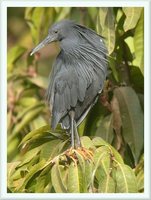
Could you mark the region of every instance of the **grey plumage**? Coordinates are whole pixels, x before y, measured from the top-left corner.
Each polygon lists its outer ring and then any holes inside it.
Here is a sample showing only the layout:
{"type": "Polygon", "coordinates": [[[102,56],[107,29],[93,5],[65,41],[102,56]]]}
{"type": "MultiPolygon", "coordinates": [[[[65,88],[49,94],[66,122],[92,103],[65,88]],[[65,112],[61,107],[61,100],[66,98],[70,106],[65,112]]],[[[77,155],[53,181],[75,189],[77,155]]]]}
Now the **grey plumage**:
{"type": "Polygon", "coordinates": [[[46,99],[50,108],[52,116],[51,123],[52,128],[55,129],[58,123],[61,123],[64,129],[71,129],[70,116],[70,110],[74,110],[74,120],[78,125],[82,121],[83,117],[93,105],[99,94],[102,90],[104,82],[106,78],[107,72],[107,50],[104,44],[102,37],[90,29],[83,26],[79,25],[72,21],[65,20],[53,25],[49,30],[49,33],[46,39],[42,42],[33,50],[32,54],[34,53],[47,44],[47,43],[58,40],[60,44],[60,52],[53,66],[52,72],[50,76],[50,80],[46,95],[46,99]]]}

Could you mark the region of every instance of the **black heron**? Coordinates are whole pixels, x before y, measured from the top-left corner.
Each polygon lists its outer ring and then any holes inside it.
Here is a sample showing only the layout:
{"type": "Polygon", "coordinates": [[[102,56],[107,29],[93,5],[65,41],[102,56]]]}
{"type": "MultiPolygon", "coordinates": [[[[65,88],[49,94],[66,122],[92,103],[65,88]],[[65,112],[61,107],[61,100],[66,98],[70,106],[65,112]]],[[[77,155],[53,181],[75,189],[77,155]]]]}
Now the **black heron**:
{"type": "Polygon", "coordinates": [[[46,94],[46,99],[50,108],[51,114],[52,115],[51,124],[52,129],[55,129],[58,123],[61,123],[62,128],[70,131],[71,135],[71,144],[73,148],[80,146],[80,141],[79,136],[77,130],[77,126],[81,123],[97,100],[100,92],[101,93],[107,74],[107,50],[104,44],[103,38],[94,31],[88,28],[69,20],[63,20],[53,25],[49,30],[48,36],[39,44],[32,50],[31,55],[32,55],[46,45],[52,42],[59,41],[60,47],[60,51],[57,57],[53,66],[52,72],[50,76],[50,80],[48,88],[46,94]]]}

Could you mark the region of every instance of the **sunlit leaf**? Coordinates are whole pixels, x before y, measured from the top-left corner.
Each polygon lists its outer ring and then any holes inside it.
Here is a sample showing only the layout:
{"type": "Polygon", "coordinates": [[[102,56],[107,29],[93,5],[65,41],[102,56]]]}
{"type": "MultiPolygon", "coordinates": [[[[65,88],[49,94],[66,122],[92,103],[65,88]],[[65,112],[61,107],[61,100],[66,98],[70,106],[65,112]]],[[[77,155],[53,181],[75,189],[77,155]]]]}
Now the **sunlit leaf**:
{"type": "Polygon", "coordinates": [[[9,73],[12,72],[13,68],[13,64],[24,54],[27,49],[23,47],[19,46],[16,46],[14,47],[10,49],[9,48],[8,54],[8,58],[7,56],[8,62],[7,60],[8,67],[8,71],[9,73]]]}
{"type": "Polygon", "coordinates": [[[33,175],[42,169],[43,169],[45,161],[43,159],[42,161],[38,163],[32,167],[31,168],[28,174],[26,175],[25,180],[21,186],[20,184],[20,188],[19,186],[18,192],[20,192],[24,189],[25,189],[26,186],[28,182],[32,177],[33,175]]]}
{"type": "Polygon", "coordinates": [[[43,132],[49,131],[50,130],[50,126],[48,125],[44,125],[46,126],[43,126],[38,129],[32,131],[25,136],[22,140],[21,144],[25,143],[27,141],[33,137],[34,136],[40,133],[43,134],[43,132]]]}
{"type": "Polygon", "coordinates": [[[39,75],[33,78],[28,78],[28,80],[37,86],[41,88],[46,89],[48,86],[48,78],[43,77],[39,75]]]}
{"type": "Polygon", "coordinates": [[[43,106],[36,108],[32,110],[33,111],[27,113],[24,117],[21,122],[17,124],[13,130],[11,136],[10,134],[9,142],[11,137],[12,138],[16,136],[28,123],[32,120],[43,110],[43,106]]]}
{"type": "Polygon", "coordinates": [[[140,17],[142,9],[141,7],[124,7],[123,10],[126,16],[126,19],[124,23],[124,28],[125,32],[131,29],[135,28],[136,25],[140,17]]]}
{"type": "Polygon", "coordinates": [[[133,171],[129,166],[122,164],[118,164],[116,171],[116,192],[119,193],[137,193],[138,191],[137,189],[136,178],[133,171]]]}
{"type": "Polygon", "coordinates": [[[90,148],[94,149],[92,148],[95,148],[90,138],[86,136],[82,136],[84,137],[81,137],[81,142],[82,146],[83,146],[88,149],[90,148]]]}
{"type": "Polygon", "coordinates": [[[144,73],[144,11],[142,10],[141,16],[136,27],[134,35],[134,41],[135,55],[136,57],[133,63],[133,65],[138,66],[140,69],[143,75],[144,73]]]}
{"type": "Polygon", "coordinates": [[[109,175],[108,175],[104,177],[104,179],[99,182],[99,185],[98,192],[103,193],[115,193],[116,184],[113,178],[109,175]]]}
{"type": "Polygon", "coordinates": [[[79,193],[80,191],[80,186],[78,168],[77,164],[73,162],[72,161],[69,167],[68,177],[67,188],[69,193],[79,193]]]}
{"type": "Polygon", "coordinates": [[[98,32],[100,32],[104,30],[105,22],[108,10],[108,8],[104,7],[100,8],[99,7],[98,16],[98,22],[97,26],[98,32]]]}
{"type": "MultiPolygon", "coordinates": [[[[106,47],[107,45],[109,55],[113,52],[115,44],[115,34],[114,17],[113,10],[114,9],[110,8],[105,9],[105,8],[102,10],[103,14],[103,21],[101,22],[103,27],[102,26],[102,31],[101,29],[100,33],[104,38],[105,36],[106,42],[106,47]],[[105,19],[105,24],[104,22],[105,19]]],[[[101,19],[101,16],[100,17],[101,19]]]]}
{"type": "Polygon", "coordinates": [[[71,8],[72,7],[63,7],[62,7],[60,12],[59,10],[59,13],[57,14],[59,14],[56,19],[56,21],[59,21],[65,18],[69,15],[71,8]]]}
{"type": "Polygon", "coordinates": [[[143,168],[138,174],[136,178],[137,180],[137,186],[139,191],[145,190],[144,189],[144,173],[143,168]]]}
{"type": "Polygon", "coordinates": [[[19,164],[18,167],[20,167],[25,164],[31,161],[32,159],[33,158],[39,153],[42,147],[43,146],[39,146],[30,150],[25,154],[21,160],[20,166],[19,164]]]}
{"type": "Polygon", "coordinates": [[[52,184],[56,192],[62,193],[66,193],[67,191],[63,182],[62,179],[59,168],[59,166],[58,162],[52,167],[51,174],[52,184]]]}
{"type": "Polygon", "coordinates": [[[28,107],[32,105],[37,103],[38,102],[36,98],[32,97],[23,97],[19,100],[18,104],[19,104],[25,107],[28,107]]]}
{"type": "Polygon", "coordinates": [[[104,140],[100,137],[94,137],[92,140],[93,144],[97,147],[98,147],[102,146],[107,145],[107,141],[106,143],[105,140],[104,140]]]}
{"type": "Polygon", "coordinates": [[[92,179],[92,184],[94,184],[94,179],[96,172],[98,168],[101,164],[102,159],[106,157],[108,154],[109,156],[109,148],[106,146],[101,146],[103,147],[99,147],[98,150],[97,148],[94,154],[94,159],[93,157],[95,165],[93,170],[92,179]]]}

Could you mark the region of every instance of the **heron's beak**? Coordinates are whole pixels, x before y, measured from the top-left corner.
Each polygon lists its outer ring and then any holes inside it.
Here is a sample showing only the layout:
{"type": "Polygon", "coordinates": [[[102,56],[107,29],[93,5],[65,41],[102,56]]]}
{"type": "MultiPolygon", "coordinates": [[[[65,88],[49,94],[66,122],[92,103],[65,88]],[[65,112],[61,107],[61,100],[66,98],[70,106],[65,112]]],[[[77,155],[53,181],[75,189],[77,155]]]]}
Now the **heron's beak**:
{"type": "Polygon", "coordinates": [[[33,49],[30,54],[31,56],[38,51],[44,47],[48,44],[56,40],[56,38],[52,35],[48,35],[46,38],[33,49]]]}

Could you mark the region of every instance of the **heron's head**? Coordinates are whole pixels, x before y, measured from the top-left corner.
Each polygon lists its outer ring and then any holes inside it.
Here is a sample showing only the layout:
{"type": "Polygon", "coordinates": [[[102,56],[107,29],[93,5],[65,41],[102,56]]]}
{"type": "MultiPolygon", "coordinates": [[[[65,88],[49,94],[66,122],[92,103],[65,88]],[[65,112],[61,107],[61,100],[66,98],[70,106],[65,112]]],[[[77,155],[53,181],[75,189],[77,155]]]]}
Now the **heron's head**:
{"type": "Polygon", "coordinates": [[[61,42],[62,40],[67,38],[67,37],[69,38],[73,31],[72,32],[73,28],[74,22],[69,20],[65,20],[61,21],[55,24],[51,27],[50,27],[47,37],[35,47],[32,51],[30,55],[32,55],[38,51],[45,46],[52,42],[59,41],[61,42]]]}

